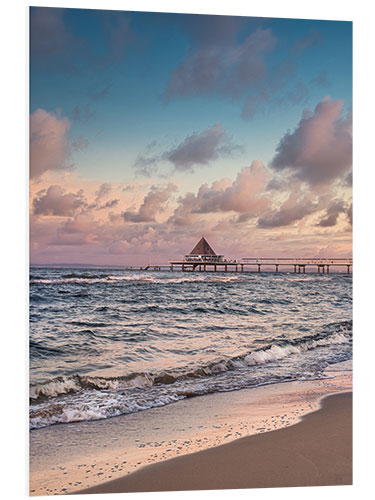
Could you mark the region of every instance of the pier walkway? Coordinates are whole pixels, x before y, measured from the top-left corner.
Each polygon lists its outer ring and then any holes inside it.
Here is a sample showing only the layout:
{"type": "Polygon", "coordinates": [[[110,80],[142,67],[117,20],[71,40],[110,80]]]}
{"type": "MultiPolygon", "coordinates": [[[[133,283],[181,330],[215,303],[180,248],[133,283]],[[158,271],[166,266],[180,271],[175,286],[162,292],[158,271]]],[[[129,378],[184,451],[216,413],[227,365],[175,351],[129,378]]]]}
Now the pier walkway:
{"type": "Polygon", "coordinates": [[[243,258],[240,260],[213,260],[183,259],[169,262],[169,264],[165,264],[157,265],[151,264],[141,267],[126,268],[132,270],[149,271],[147,270],[157,271],[208,272],[251,272],[274,271],[274,272],[291,271],[295,273],[305,273],[306,269],[319,272],[317,274],[329,274],[332,269],[338,271],[343,271],[349,274],[352,270],[353,263],[352,259],[339,258],[265,258],[253,257],[255,258],[243,258]]]}
{"type": "Polygon", "coordinates": [[[275,272],[292,270],[296,273],[305,273],[307,268],[312,268],[317,270],[318,274],[329,274],[331,268],[335,268],[336,270],[344,268],[348,274],[352,269],[352,259],[330,258],[263,258],[255,257],[257,258],[244,258],[238,260],[207,261],[199,262],[186,259],[179,261],[171,261],[170,266],[171,272],[176,268],[185,271],[216,271],[225,272],[229,271],[240,272],[250,272],[255,271],[260,272],[267,269],[276,271],[275,272]]]}

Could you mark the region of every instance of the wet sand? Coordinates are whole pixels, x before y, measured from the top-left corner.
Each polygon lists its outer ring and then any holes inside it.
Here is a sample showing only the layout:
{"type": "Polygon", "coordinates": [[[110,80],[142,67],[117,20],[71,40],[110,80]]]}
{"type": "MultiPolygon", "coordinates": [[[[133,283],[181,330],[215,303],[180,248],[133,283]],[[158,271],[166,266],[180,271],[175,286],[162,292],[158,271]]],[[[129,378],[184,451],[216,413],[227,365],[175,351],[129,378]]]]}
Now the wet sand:
{"type": "Polygon", "coordinates": [[[269,434],[274,436],[274,431],[298,424],[303,416],[315,411],[320,407],[321,400],[327,395],[352,391],[352,372],[351,361],[329,366],[326,371],[327,378],[316,380],[289,382],[230,392],[207,395],[191,398],[163,407],[104,420],[55,425],[30,432],[30,495],[70,494],[105,484],[117,478],[130,477],[150,465],[167,462],[176,457],[191,455],[204,450],[212,449],[248,436],[269,434]]]}
{"type": "Polygon", "coordinates": [[[352,484],[352,393],[343,393],[329,396],[324,399],[320,409],[303,417],[302,421],[292,426],[235,440],[230,443],[176,458],[145,467],[125,477],[119,478],[79,492],[80,493],[108,493],[193,490],[309,486],[348,485],[352,484]]]}

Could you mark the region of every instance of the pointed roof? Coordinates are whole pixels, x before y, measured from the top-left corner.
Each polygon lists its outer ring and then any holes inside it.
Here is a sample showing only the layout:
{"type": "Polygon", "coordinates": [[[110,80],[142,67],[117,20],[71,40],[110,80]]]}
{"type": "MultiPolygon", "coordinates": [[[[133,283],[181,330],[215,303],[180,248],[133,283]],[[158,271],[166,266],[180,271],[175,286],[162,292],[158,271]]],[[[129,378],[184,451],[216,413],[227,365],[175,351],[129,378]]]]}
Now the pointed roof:
{"type": "Polygon", "coordinates": [[[204,237],[203,236],[190,253],[190,255],[208,255],[215,256],[216,254],[204,237]]]}

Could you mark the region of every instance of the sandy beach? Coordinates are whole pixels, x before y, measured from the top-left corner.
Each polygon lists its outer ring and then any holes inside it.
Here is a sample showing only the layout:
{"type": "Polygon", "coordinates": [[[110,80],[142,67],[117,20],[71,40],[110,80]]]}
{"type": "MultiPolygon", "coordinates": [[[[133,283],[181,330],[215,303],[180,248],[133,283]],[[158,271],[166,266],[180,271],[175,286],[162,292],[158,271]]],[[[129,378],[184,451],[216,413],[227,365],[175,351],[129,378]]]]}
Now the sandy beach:
{"type": "Polygon", "coordinates": [[[300,423],[287,428],[239,439],[231,443],[146,467],[130,475],[81,492],[82,493],[107,493],[191,490],[309,486],[352,485],[352,393],[344,393],[329,396],[324,399],[319,410],[305,416],[300,423]]]}
{"type": "Polygon", "coordinates": [[[191,398],[163,407],[104,420],[58,425],[31,431],[30,436],[30,495],[44,495],[110,491],[144,491],[176,489],[219,488],[321,484],[351,484],[350,466],[351,412],[348,393],[352,388],[352,371],[350,361],[330,366],[326,371],[327,379],[298,381],[191,398]],[[256,467],[250,476],[249,469],[236,467],[236,473],[227,475],[217,473],[219,467],[227,468],[225,457],[232,455],[249,467],[256,467]],[[159,478],[170,476],[169,468],[182,467],[183,473],[176,483],[159,478]],[[196,457],[203,461],[198,470],[206,472],[195,477],[196,457]],[[323,399],[328,395],[343,393],[343,398],[323,399]],[[289,467],[289,480],[284,465],[289,467]],[[251,451],[253,446],[259,447],[256,452],[251,451]],[[280,461],[284,467],[279,470],[280,461]],[[276,473],[270,472],[273,466],[276,473]]]}

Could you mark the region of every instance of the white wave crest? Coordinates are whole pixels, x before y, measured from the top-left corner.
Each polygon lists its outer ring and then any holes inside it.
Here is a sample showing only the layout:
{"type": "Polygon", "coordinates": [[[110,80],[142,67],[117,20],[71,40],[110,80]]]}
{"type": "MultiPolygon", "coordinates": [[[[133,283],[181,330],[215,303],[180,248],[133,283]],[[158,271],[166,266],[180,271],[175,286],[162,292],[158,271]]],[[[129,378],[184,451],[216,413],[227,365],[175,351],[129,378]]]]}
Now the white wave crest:
{"type": "Polygon", "coordinates": [[[40,397],[51,397],[61,395],[70,392],[74,391],[78,391],[80,388],[78,381],[71,377],[63,377],[60,379],[56,379],[46,383],[33,385],[30,388],[30,399],[37,399],[40,397]]]}
{"type": "Polygon", "coordinates": [[[79,401],[72,401],[50,407],[41,406],[33,409],[30,415],[30,428],[35,429],[57,424],[84,421],[88,421],[104,419],[125,414],[134,413],[155,407],[160,407],[184,398],[183,396],[174,394],[166,395],[159,395],[154,399],[126,399],[119,397],[109,397],[106,399],[94,400],[89,402],[79,401]]]}
{"type": "Polygon", "coordinates": [[[294,354],[299,354],[316,347],[323,346],[348,343],[350,340],[344,333],[339,333],[328,337],[317,340],[308,340],[299,344],[294,344],[282,346],[274,345],[267,349],[252,352],[244,358],[246,363],[250,366],[279,360],[294,354]]]}
{"type": "Polygon", "coordinates": [[[115,284],[123,282],[146,282],[158,284],[173,283],[171,284],[188,283],[213,282],[236,282],[241,281],[242,278],[238,276],[211,276],[206,274],[201,276],[197,275],[177,277],[168,276],[158,277],[154,275],[144,274],[136,274],[113,275],[92,277],[86,277],[82,276],[48,279],[39,278],[30,280],[30,284],[95,284],[100,283],[115,284]]]}
{"type": "Polygon", "coordinates": [[[80,376],[62,377],[45,383],[37,384],[30,386],[30,399],[36,400],[39,398],[61,396],[73,392],[78,392],[86,388],[90,388],[94,390],[111,390],[115,391],[129,388],[146,389],[152,387],[154,381],[154,377],[146,373],[127,378],[108,378],[100,377],[80,376]]]}

